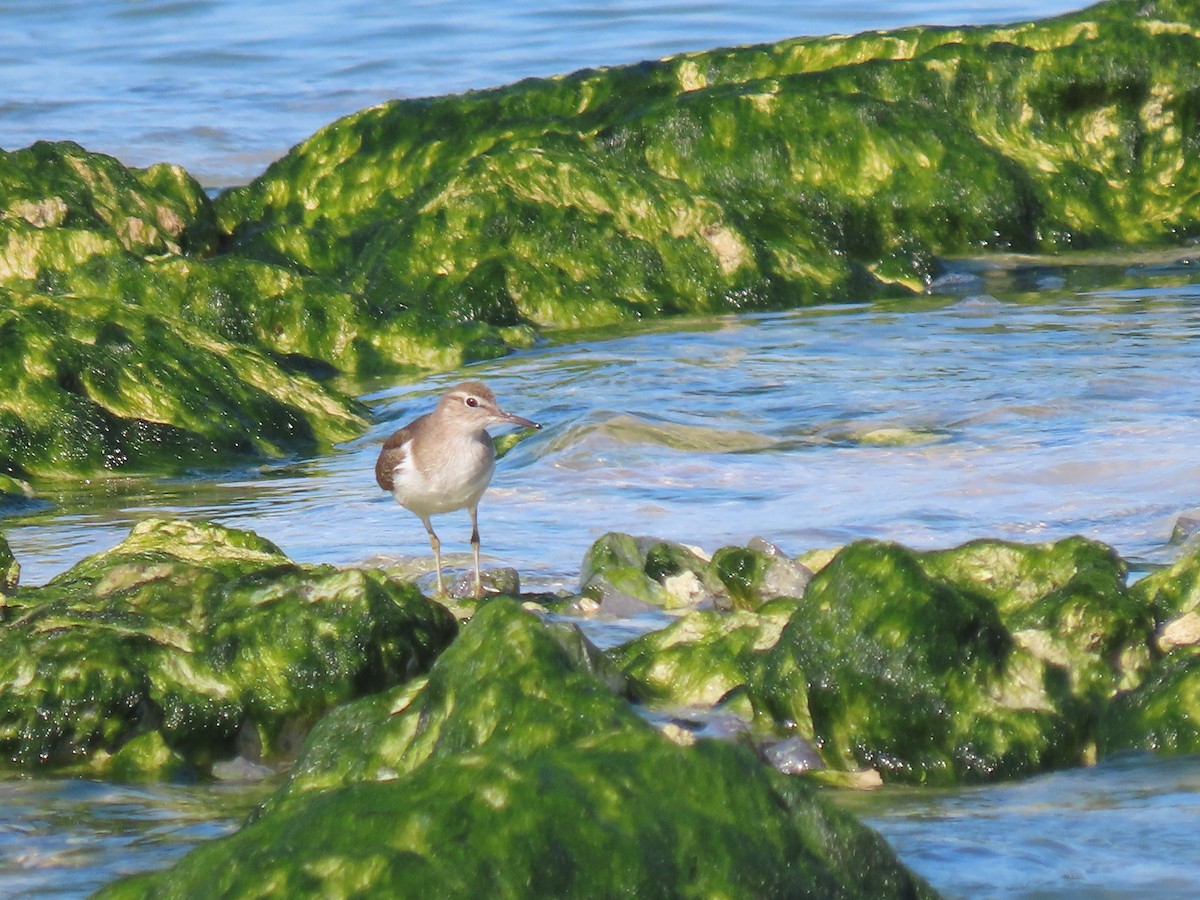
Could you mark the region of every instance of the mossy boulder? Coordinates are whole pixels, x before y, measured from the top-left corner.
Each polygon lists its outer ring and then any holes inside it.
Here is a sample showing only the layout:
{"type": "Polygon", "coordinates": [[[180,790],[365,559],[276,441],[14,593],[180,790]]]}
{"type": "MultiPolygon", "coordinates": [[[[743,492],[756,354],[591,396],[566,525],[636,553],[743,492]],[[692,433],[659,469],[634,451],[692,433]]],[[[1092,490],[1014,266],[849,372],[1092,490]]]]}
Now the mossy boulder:
{"type": "Polygon", "coordinates": [[[774,646],[800,601],[795,599],[781,599],[759,606],[755,611],[737,610],[727,613],[710,610],[691,612],[667,627],[642,636],[610,650],[608,656],[631,680],[640,699],[650,704],[709,707],[719,703],[735,691],[759,680],[758,668],[765,652],[774,646]]]}
{"type": "Polygon", "coordinates": [[[748,592],[744,610],[730,614],[700,612],[608,652],[645,700],[657,704],[710,705],[737,692],[749,697],[758,727],[796,734],[818,746],[825,763],[835,771],[877,770],[885,780],[950,784],[1021,775],[1094,760],[1099,719],[1113,697],[1140,683],[1152,666],[1155,619],[1150,603],[1125,588],[1125,566],[1110,548],[1080,537],[1029,546],[983,539],[946,551],[916,552],[894,544],[865,541],[848,545],[815,574],[799,600],[773,600],[748,592]]]}
{"type": "Polygon", "coordinates": [[[779,597],[802,595],[810,573],[776,548],[757,538],[745,547],[721,547],[709,559],[683,544],[651,537],[638,537],[618,532],[609,532],[597,539],[585,554],[581,575],[581,594],[600,603],[602,613],[608,604],[617,606],[624,597],[649,606],[672,610],[699,607],[753,609],[765,601],[779,597]]]}
{"type": "Polygon", "coordinates": [[[1117,696],[1106,712],[1102,723],[1100,746],[1104,754],[1127,750],[1148,750],[1179,754],[1200,752],[1200,614],[1200,548],[1192,548],[1172,565],[1152,573],[1136,583],[1130,592],[1153,610],[1157,621],[1156,644],[1163,653],[1141,683],[1117,696]]]}
{"type": "Polygon", "coordinates": [[[330,708],[361,695],[393,686],[423,672],[457,631],[454,620],[443,608],[424,599],[413,586],[390,581],[380,571],[296,565],[272,544],[251,533],[205,523],[150,519],[134,528],[127,540],[112,550],[89,558],[43,586],[21,588],[9,601],[9,620],[0,632],[0,765],[22,771],[68,770],[127,777],[144,765],[167,773],[185,769],[203,774],[214,761],[238,755],[270,761],[286,756],[307,729],[330,708]]]}
{"type": "Polygon", "coordinates": [[[1117,696],[1105,712],[1100,728],[1099,748],[1103,756],[1130,750],[1182,754],[1200,753],[1200,653],[1194,647],[1173,652],[1158,662],[1143,682],[1133,689],[1117,696]]]}
{"type": "Polygon", "coordinates": [[[0,356],[0,379],[9,387],[0,403],[0,471],[10,476],[52,478],[92,476],[127,470],[168,471],[324,450],[359,433],[366,423],[364,411],[357,403],[333,394],[305,375],[286,372],[273,360],[244,345],[224,341],[175,319],[120,302],[92,297],[55,297],[0,288],[0,338],[7,351],[0,356]]]}
{"type": "Polygon", "coordinates": [[[365,895],[471,897],[575,896],[924,897],[933,891],[901,866],[881,838],[823,800],[810,785],[778,776],[742,748],[710,741],[686,749],[672,745],[574,663],[548,629],[509,600],[484,605],[430,672],[426,682],[342,708],[313,734],[290,784],[240,833],[200,846],[167,872],[122,881],[101,893],[108,898],[291,895],[365,895]]]}
{"type": "Polygon", "coordinates": [[[680,544],[653,538],[641,538],[618,532],[609,532],[597,539],[585,554],[581,569],[581,593],[601,604],[602,608],[625,596],[646,605],[671,609],[687,606],[708,596],[705,584],[707,563],[692,550],[680,544]]]}
{"type": "Polygon", "coordinates": [[[51,235],[69,246],[74,236],[78,252],[92,239],[103,253],[111,252],[108,241],[135,255],[172,254],[207,254],[215,248],[217,231],[213,205],[199,184],[180,167],[162,164],[143,169],[129,169],[110,156],[90,153],[72,142],[38,142],[22,150],[0,153],[0,281],[17,273],[34,274],[39,238],[51,235]]]}
{"type": "Polygon", "coordinates": [[[916,28],[687,54],[653,63],[582,72],[459,96],[394,102],[365,110],[325,127],[250,184],[217,198],[219,223],[241,253],[328,275],[346,272],[369,297],[413,318],[484,323],[491,327],[588,325],[665,313],[769,308],[923,288],[937,268],[937,257],[999,250],[1050,251],[1071,247],[1179,241],[1200,227],[1196,108],[1200,84],[1196,2],[1117,0],[1035,24],[972,28],[916,28]]]}
{"type": "Polygon", "coordinates": [[[1200,609],[1200,546],[1192,548],[1168,567],[1152,572],[1132,586],[1131,593],[1153,609],[1159,625],[1200,609]]]}

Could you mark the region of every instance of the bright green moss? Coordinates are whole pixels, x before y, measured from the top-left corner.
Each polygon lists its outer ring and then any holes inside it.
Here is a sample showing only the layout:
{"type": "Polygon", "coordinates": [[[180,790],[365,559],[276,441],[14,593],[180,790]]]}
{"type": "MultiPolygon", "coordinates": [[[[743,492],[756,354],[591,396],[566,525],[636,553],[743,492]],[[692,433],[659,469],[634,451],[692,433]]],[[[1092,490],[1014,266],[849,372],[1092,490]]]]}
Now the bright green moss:
{"type": "Polygon", "coordinates": [[[633,681],[637,695],[647,702],[683,706],[713,706],[737,688],[756,682],[764,654],[773,646],[799,601],[788,599],[765,605],[755,612],[739,611],[728,613],[701,611],[690,613],[668,627],[642,636],[609,651],[609,657],[633,681]]]}
{"type": "Polygon", "coordinates": [[[1142,750],[1176,754],[1194,754],[1200,751],[1200,656],[1193,647],[1173,652],[1158,663],[1141,684],[1132,690],[1117,696],[1105,713],[1100,728],[1100,750],[1105,755],[1128,750],[1142,750]]]}
{"type": "Polygon", "coordinates": [[[138,760],[174,771],[184,764],[200,771],[239,748],[272,760],[286,753],[286,744],[332,707],[360,695],[395,685],[423,671],[456,631],[448,612],[377,571],[296,565],[271,544],[252,534],[205,523],[151,520],[138,525],[124,544],[85,561],[44,586],[21,589],[10,601],[9,624],[0,633],[0,747],[5,765],[26,770],[94,766],[128,773],[138,760]],[[150,732],[159,735],[141,750],[122,752],[127,743],[150,732]]]}
{"type": "Polygon", "coordinates": [[[1078,538],[1032,546],[980,540],[949,551],[917,553],[895,545],[861,542],[846,547],[817,573],[775,647],[766,653],[754,691],[779,723],[793,722],[818,743],[828,764],[839,769],[876,768],[888,780],[948,783],[1018,775],[1087,761],[1093,756],[1098,718],[1111,697],[1141,680],[1149,664],[1153,622],[1146,605],[1130,595],[1123,585],[1124,566],[1108,548],[1078,538]]]}
{"type": "Polygon", "coordinates": [[[128,169],[112,157],[89,152],[71,142],[39,142],[22,150],[0,154],[0,239],[11,239],[14,228],[19,234],[27,225],[39,230],[65,229],[69,232],[111,236],[124,250],[139,254],[177,253],[204,254],[215,246],[216,232],[213,206],[198,183],[178,167],[161,164],[144,170],[128,169]]]}
{"type": "Polygon", "coordinates": [[[881,838],[825,803],[812,787],[778,777],[742,748],[706,741],[685,750],[666,741],[577,664],[545,627],[510,601],[497,600],[483,606],[422,682],[339,709],[315,730],[289,784],[239,834],[203,845],[168,872],[118,883],[102,894],[109,897],[234,897],[271,894],[473,897],[579,896],[926,897],[933,892],[899,865],[881,838]]]}
{"type": "Polygon", "coordinates": [[[1200,605],[1200,546],[1185,554],[1171,566],[1148,575],[1133,586],[1131,592],[1145,604],[1152,608],[1159,624],[1182,614],[1196,610],[1200,605]]]}
{"type": "Polygon", "coordinates": [[[82,476],[124,469],[171,471],[236,458],[276,457],[299,450],[318,451],[357,434],[364,422],[359,406],[330,392],[303,375],[284,372],[275,362],[246,346],[223,341],[171,317],[152,314],[136,306],[90,297],[55,297],[0,289],[0,338],[7,351],[0,356],[0,376],[8,387],[0,402],[0,471],[19,477],[82,476]]]}
{"type": "Polygon", "coordinates": [[[221,223],[244,252],[266,259],[287,258],[318,272],[356,272],[372,302],[456,318],[575,327],[664,312],[780,307],[922,287],[937,269],[937,257],[1002,249],[1053,251],[1064,247],[1176,241],[1197,228],[1196,97],[1200,89],[1195,3],[1114,1],[1043,23],[999,28],[919,28],[847,38],[798,39],[773,45],[689,54],[660,62],[580,73],[460,96],[383,104],[330,125],[249,185],[218,200],[221,223]]]}

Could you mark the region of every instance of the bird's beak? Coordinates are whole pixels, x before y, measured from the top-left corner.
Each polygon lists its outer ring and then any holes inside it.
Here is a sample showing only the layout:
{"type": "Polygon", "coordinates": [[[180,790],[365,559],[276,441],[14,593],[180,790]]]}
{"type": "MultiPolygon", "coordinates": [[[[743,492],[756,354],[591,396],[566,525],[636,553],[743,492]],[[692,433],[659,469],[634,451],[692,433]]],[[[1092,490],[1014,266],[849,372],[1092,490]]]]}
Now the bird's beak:
{"type": "Polygon", "coordinates": [[[523,417],[501,410],[497,410],[498,417],[501,421],[528,428],[541,430],[541,425],[523,417]]]}

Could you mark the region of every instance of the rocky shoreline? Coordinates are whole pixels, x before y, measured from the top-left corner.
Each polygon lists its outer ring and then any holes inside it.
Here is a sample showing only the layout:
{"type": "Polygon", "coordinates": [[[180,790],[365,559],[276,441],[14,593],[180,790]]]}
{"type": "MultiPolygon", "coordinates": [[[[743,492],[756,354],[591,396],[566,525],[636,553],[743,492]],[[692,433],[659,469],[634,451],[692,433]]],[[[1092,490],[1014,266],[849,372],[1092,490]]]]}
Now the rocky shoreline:
{"type": "Polygon", "coordinates": [[[224,771],[289,771],[287,782],[238,834],[200,847],[169,872],[116,884],[110,897],[241,893],[264,878],[286,890],[437,890],[464,895],[493,879],[508,892],[563,891],[585,878],[591,895],[671,884],[762,895],[923,896],[929,889],[898,864],[882,840],[821,800],[820,786],[981,783],[1081,765],[1133,748],[1185,754],[1200,751],[1200,714],[1190,702],[1197,665],[1200,548],[1128,587],[1125,565],[1109,547],[1077,537],[1040,545],[984,540],[929,553],[869,540],[794,560],[762,541],[704,556],[678,543],[610,533],[588,551],[579,592],[486,597],[441,605],[383,570],[298,565],[257,535],[204,522],[148,519],[114,550],[88,558],[42,587],[6,582],[7,622],[0,630],[0,749],[10,772],[81,774],[117,780],[212,777],[224,771]],[[671,624],[601,652],[578,627],[585,618],[671,607],[671,624]]]}

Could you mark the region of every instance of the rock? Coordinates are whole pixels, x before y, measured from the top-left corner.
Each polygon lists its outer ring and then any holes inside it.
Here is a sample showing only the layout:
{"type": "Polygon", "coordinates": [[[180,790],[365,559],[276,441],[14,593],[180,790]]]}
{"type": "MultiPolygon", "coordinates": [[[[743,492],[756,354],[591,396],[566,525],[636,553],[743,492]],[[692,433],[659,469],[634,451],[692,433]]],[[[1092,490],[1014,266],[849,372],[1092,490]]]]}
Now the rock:
{"type": "Polygon", "coordinates": [[[880,837],[831,805],[811,786],[776,775],[745,748],[703,739],[675,746],[577,665],[537,619],[503,598],[483,606],[431,669],[427,678],[339,708],[316,728],[287,785],[238,833],[202,844],[167,871],[119,882],[99,894],[108,898],[260,894],[265,883],[283,895],[439,896],[651,896],[665,893],[701,896],[802,896],[933,897],[927,885],[902,867],[880,837]]]}
{"type": "Polygon", "coordinates": [[[764,601],[782,597],[801,597],[812,574],[807,568],[793,561],[772,546],[767,549],[755,549],[753,540],[748,547],[724,547],[714,553],[710,566],[710,578],[723,586],[734,607],[741,609],[754,609],[764,601]]]}
{"type": "Polygon", "coordinates": [[[609,651],[608,656],[637,686],[638,695],[647,701],[672,706],[714,706],[738,687],[749,683],[760,656],[774,645],[795,606],[795,601],[779,601],[756,612],[740,611],[729,613],[702,611],[690,613],[668,627],[637,638],[609,651]]]}
{"type": "Polygon", "coordinates": [[[1159,650],[1164,653],[1168,653],[1172,650],[1181,647],[1195,646],[1200,643],[1200,615],[1193,610],[1168,622],[1159,629],[1156,635],[1156,643],[1159,650]]]}
{"type": "Polygon", "coordinates": [[[8,599],[16,593],[19,581],[20,566],[14,557],[8,544],[1,533],[0,536],[0,624],[7,620],[7,611],[8,599]]]}
{"type": "Polygon", "coordinates": [[[704,580],[706,564],[696,553],[683,545],[654,538],[615,533],[607,533],[592,544],[584,558],[581,575],[581,593],[599,602],[601,614],[625,617],[652,609],[677,609],[706,602],[711,598],[704,580]]]}
{"type": "MultiPolygon", "coordinates": [[[[481,570],[481,577],[484,593],[516,597],[520,595],[520,577],[516,569],[510,567],[481,570]]],[[[448,597],[457,600],[475,598],[475,572],[471,570],[453,579],[447,588],[448,597]]]]}
{"type": "Polygon", "coordinates": [[[1200,654],[1190,647],[1173,651],[1158,662],[1141,684],[1131,690],[1118,695],[1104,710],[1100,724],[1098,742],[1100,756],[1106,756],[1132,750],[1171,754],[1194,754],[1200,752],[1200,654]]]}
{"type": "Polygon", "coordinates": [[[1175,522],[1170,540],[1170,544],[1185,544],[1191,542],[1200,532],[1200,515],[1180,515],[1175,522]]]}
{"type": "Polygon", "coordinates": [[[1151,573],[1133,585],[1130,592],[1153,609],[1157,621],[1161,624],[1187,613],[1200,609],[1200,546],[1185,548],[1181,556],[1170,566],[1151,573]]]}
{"type": "Polygon", "coordinates": [[[786,775],[797,775],[813,771],[818,771],[826,767],[819,753],[810,741],[800,736],[793,736],[783,740],[767,744],[762,749],[763,758],[778,771],[786,775]]]}
{"type": "Polygon", "coordinates": [[[949,551],[917,553],[889,543],[858,542],[843,549],[813,580],[775,646],[766,652],[750,691],[779,724],[793,724],[796,733],[817,743],[827,764],[840,771],[877,770],[885,780],[946,784],[1015,776],[1088,761],[1095,738],[1095,711],[1142,677],[1148,666],[1153,623],[1148,606],[1125,591],[1123,565],[1108,548],[1080,539],[1029,546],[980,540],[949,551]]]}
{"type": "Polygon", "coordinates": [[[202,522],[146,520],[113,550],[88,558],[44,586],[24,588],[10,603],[10,621],[0,634],[0,766],[26,771],[71,770],[104,777],[132,778],[145,766],[144,777],[174,777],[183,769],[204,773],[214,761],[251,752],[257,761],[285,758],[312,724],[334,705],[399,683],[423,671],[457,631],[445,609],[422,598],[413,586],[392,581],[379,571],[296,565],[271,543],[251,533],[202,522]]]}

